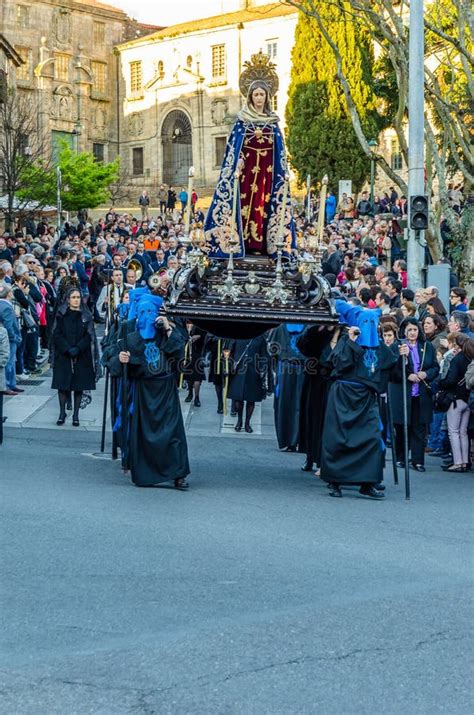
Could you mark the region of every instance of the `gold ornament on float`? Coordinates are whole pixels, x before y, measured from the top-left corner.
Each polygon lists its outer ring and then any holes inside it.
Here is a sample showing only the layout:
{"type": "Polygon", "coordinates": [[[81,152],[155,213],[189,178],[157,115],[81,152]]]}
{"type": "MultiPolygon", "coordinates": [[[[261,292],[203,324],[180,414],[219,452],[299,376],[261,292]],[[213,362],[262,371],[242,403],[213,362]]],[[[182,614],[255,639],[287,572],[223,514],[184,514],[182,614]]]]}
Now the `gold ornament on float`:
{"type": "Polygon", "coordinates": [[[251,56],[251,61],[244,62],[244,69],[240,75],[239,86],[241,94],[247,99],[249,89],[252,83],[258,80],[263,82],[267,86],[269,95],[272,97],[277,93],[279,85],[279,80],[276,71],[276,65],[270,61],[270,57],[261,51],[251,56]]]}

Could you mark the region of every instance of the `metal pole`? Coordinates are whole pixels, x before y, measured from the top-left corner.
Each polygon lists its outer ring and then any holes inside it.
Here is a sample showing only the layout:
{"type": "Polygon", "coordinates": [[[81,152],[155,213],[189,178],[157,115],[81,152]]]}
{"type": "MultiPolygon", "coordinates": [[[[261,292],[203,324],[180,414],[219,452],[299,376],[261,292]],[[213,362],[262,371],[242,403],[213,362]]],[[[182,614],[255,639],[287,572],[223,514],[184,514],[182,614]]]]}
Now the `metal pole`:
{"type": "Polygon", "coordinates": [[[307,205],[306,218],[309,223],[311,219],[311,176],[309,173],[307,176],[307,205]]]}
{"type": "Polygon", "coordinates": [[[371,159],[371,167],[370,188],[370,202],[373,209],[374,206],[374,195],[375,173],[375,162],[374,157],[372,152],[371,159]]]}
{"type": "Polygon", "coordinates": [[[61,197],[62,179],[60,167],[58,166],[56,170],[57,176],[57,220],[58,240],[60,236],[61,214],[62,207],[61,202],[61,197]]]}
{"type": "Polygon", "coordinates": [[[407,360],[406,356],[402,356],[402,378],[403,400],[403,416],[404,422],[403,426],[404,430],[404,457],[405,479],[405,496],[406,500],[410,500],[410,484],[409,461],[408,427],[407,391],[407,378],[406,374],[407,360]]]}
{"type": "Polygon", "coordinates": [[[105,367],[105,387],[104,394],[103,411],[101,433],[101,445],[100,450],[102,454],[105,449],[106,420],[107,419],[108,395],[109,381],[110,377],[109,374],[109,370],[105,367]]]}
{"type": "MultiPolygon", "coordinates": [[[[424,29],[424,7],[423,0],[411,0],[410,5],[409,36],[409,82],[408,103],[409,125],[408,148],[408,200],[412,196],[424,194],[424,29]]],[[[413,291],[423,287],[423,266],[424,262],[423,233],[417,237],[414,230],[409,228],[407,255],[409,286],[413,291]]],[[[408,226],[410,226],[410,215],[408,215],[408,226]]],[[[410,212],[410,200],[407,206],[410,212]]]]}

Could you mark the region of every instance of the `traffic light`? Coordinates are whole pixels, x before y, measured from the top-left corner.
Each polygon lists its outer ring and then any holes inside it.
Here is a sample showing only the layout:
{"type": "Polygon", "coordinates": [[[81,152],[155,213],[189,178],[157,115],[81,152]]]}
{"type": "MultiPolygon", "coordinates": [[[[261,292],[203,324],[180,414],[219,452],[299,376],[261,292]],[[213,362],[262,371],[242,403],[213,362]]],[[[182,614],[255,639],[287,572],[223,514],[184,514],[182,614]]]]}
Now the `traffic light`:
{"type": "Polygon", "coordinates": [[[429,212],[428,197],[423,195],[419,195],[410,197],[409,217],[410,221],[410,228],[417,230],[424,230],[428,228],[429,222],[429,212]]]}

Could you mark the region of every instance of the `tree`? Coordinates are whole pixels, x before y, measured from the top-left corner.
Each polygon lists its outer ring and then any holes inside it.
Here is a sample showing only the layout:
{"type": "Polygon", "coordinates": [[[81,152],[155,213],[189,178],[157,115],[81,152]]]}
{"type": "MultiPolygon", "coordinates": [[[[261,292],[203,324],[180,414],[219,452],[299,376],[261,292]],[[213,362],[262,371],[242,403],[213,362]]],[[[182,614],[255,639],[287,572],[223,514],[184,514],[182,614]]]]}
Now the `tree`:
{"type": "MultiPolygon", "coordinates": [[[[61,199],[63,209],[67,211],[76,211],[86,208],[93,208],[110,200],[110,185],[117,180],[120,162],[119,158],[110,163],[102,163],[97,161],[92,153],[88,152],[75,153],[64,141],[59,152],[58,165],[61,171],[62,182],[61,199]]],[[[21,196],[54,204],[56,203],[56,191],[57,181],[55,169],[46,167],[41,160],[32,169],[28,188],[21,192],[21,196]]]]}
{"type": "Polygon", "coordinates": [[[114,207],[124,200],[129,198],[130,190],[130,186],[132,183],[132,178],[129,172],[120,165],[120,170],[116,178],[109,186],[110,199],[112,207],[114,207]]]}
{"type": "MultiPolygon", "coordinates": [[[[359,190],[369,174],[370,161],[358,144],[347,109],[341,85],[336,76],[336,62],[330,46],[320,31],[315,19],[303,13],[299,16],[292,58],[292,69],[287,110],[287,140],[292,163],[298,173],[301,183],[309,173],[315,180],[327,173],[333,183],[344,178],[352,178],[355,191],[359,190]]],[[[343,51],[343,60],[356,102],[363,119],[365,130],[375,136],[379,130],[375,121],[374,95],[371,87],[373,59],[368,34],[360,30],[340,12],[325,9],[325,3],[321,0],[317,3],[320,11],[324,15],[332,36],[337,37],[343,51]]]]}
{"type": "MultiPolygon", "coordinates": [[[[449,204],[448,183],[456,171],[461,173],[466,189],[474,184],[474,160],[470,138],[473,127],[472,97],[474,93],[474,60],[472,49],[473,16],[469,0],[429,0],[425,9],[426,58],[425,63],[425,96],[426,112],[425,131],[427,182],[426,191],[430,196],[436,181],[438,192],[438,202],[434,209],[427,239],[432,255],[436,259],[440,253],[439,216],[441,212],[447,217],[454,235],[464,236],[449,204]]],[[[369,159],[371,153],[370,140],[345,61],[345,49],[338,36],[334,35],[328,14],[342,12],[348,20],[362,28],[368,33],[379,54],[373,91],[385,88],[377,97],[375,105],[381,124],[389,121],[396,133],[404,161],[408,165],[408,149],[406,135],[408,112],[409,34],[408,30],[409,0],[399,0],[395,3],[391,0],[327,0],[323,7],[318,0],[287,0],[287,4],[293,5],[314,21],[331,49],[348,114],[361,149],[369,159]],[[397,91],[385,92],[396,85],[397,91]]],[[[375,155],[379,167],[405,196],[409,189],[401,175],[391,167],[381,153],[375,155]]]]}
{"type": "MultiPolygon", "coordinates": [[[[0,207],[0,212],[4,213],[7,230],[13,224],[15,213],[29,214],[28,203],[32,197],[28,198],[28,188],[31,180],[36,180],[37,172],[41,175],[51,167],[44,159],[46,144],[46,138],[38,131],[38,108],[29,95],[18,93],[13,90],[8,90],[0,101],[0,185],[6,197],[5,207],[0,207]]],[[[40,201],[35,210],[48,203],[48,201],[40,201]]]]}

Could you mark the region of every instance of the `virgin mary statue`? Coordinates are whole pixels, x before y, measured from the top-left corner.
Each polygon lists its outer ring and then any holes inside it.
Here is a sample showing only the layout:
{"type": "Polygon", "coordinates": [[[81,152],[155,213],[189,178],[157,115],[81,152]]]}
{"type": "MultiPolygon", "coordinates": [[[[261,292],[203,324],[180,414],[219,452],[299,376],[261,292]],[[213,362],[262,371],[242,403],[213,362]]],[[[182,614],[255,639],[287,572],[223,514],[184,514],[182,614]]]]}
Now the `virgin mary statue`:
{"type": "MultiPolygon", "coordinates": [[[[240,89],[246,100],[229,135],[218,182],[204,225],[207,243],[210,248],[209,255],[215,258],[225,258],[229,257],[233,207],[235,198],[235,230],[240,244],[234,248],[234,257],[239,258],[249,255],[276,256],[277,250],[276,246],[282,215],[287,161],[282,133],[278,125],[279,117],[271,110],[270,101],[278,89],[278,78],[269,57],[260,52],[252,57],[251,62],[246,62],[240,80],[240,89]],[[238,194],[234,198],[234,186],[238,194]]],[[[283,228],[284,254],[288,255],[295,244],[295,231],[291,215],[289,194],[286,202],[283,228]]]]}

